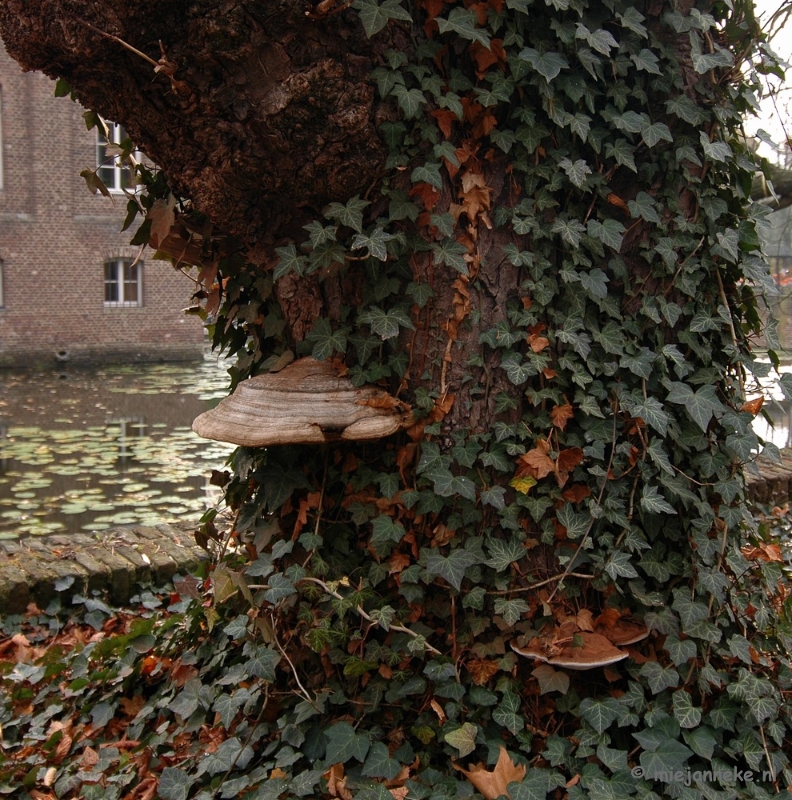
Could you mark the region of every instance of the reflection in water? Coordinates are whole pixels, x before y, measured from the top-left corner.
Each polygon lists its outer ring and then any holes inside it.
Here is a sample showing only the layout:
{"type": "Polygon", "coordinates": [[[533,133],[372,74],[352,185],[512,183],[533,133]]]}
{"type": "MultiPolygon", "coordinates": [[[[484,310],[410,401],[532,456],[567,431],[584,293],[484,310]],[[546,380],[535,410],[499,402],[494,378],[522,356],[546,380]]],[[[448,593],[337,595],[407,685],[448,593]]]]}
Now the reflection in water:
{"type": "Polygon", "coordinates": [[[200,439],[189,430],[192,420],[226,394],[227,379],[226,368],[209,355],[203,362],[189,365],[160,365],[71,370],[67,372],[29,373],[0,371],[0,538],[84,530],[99,530],[122,524],[152,524],[180,519],[195,519],[218,500],[218,490],[207,482],[212,469],[220,469],[233,447],[200,439]]]}

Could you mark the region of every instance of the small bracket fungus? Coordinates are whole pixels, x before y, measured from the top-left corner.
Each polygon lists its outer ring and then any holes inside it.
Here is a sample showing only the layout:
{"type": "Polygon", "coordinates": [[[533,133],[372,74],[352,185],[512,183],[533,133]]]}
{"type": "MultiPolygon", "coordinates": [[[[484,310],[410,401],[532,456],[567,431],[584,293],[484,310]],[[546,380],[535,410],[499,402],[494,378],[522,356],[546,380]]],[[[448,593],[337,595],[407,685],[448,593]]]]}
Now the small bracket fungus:
{"type": "Polygon", "coordinates": [[[202,437],[249,447],[261,447],[287,444],[366,440],[389,436],[408,424],[408,406],[379,388],[372,386],[355,387],[347,377],[342,376],[333,364],[308,357],[294,362],[278,372],[260,375],[240,383],[233,394],[223,400],[214,408],[198,416],[193,423],[193,431],[202,437]]]}
{"type": "Polygon", "coordinates": [[[511,645],[513,650],[520,655],[538,660],[552,665],[574,670],[587,670],[610,665],[628,657],[628,653],[619,649],[606,637],[596,633],[586,632],[578,632],[572,640],[552,642],[543,637],[534,637],[523,647],[517,646],[513,641],[511,645]]]}

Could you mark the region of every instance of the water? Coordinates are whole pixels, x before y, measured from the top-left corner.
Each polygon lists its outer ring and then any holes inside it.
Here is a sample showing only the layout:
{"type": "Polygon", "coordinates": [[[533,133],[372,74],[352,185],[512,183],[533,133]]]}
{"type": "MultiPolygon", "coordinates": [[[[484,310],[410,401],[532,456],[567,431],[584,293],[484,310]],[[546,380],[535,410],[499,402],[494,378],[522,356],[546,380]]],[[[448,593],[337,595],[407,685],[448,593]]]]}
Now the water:
{"type": "Polygon", "coordinates": [[[47,372],[0,371],[0,540],[23,536],[101,530],[124,524],[149,524],[188,519],[196,521],[206,508],[219,502],[219,490],[208,482],[212,469],[221,469],[233,446],[201,439],[190,431],[192,420],[227,394],[228,377],[225,366],[208,353],[201,363],[121,366],[92,369],[76,368],[47,372]]]}

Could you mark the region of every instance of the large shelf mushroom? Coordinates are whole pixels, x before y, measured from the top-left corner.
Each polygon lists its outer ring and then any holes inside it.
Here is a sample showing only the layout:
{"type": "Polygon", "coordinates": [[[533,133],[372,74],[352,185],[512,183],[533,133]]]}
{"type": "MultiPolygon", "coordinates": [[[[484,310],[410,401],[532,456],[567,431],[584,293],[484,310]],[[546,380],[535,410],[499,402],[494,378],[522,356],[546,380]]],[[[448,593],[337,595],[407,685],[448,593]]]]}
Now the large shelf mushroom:
{"type": "Polygon", "coordinates": [[[611,665],[628,657],[629,653],[621,648],[645,639],[649,635],[645,625],[629,619],[623,618],[608,626],[597,626],[596,631],[584,631],[579,629],[572,620],[566,621],[549,632],[535,636],[522,646],[512,642],[511,647],[517,654],[552,665],[574,670],[587,670],[611,665]]]}
{"type": "Polygon", "coordinates": [[[277,373],[269,373],[254,377],[240,383],[232,395],[224,399],[214,408],[198,416],[193,423],[193,431],[202,437],[249,447],[261,447],[288,444],[370,440],[391,435],[408,424],[408,406],[377,387],[364,385],[357,387],[331,363],[308,357],[295,361],[277,373]]]}

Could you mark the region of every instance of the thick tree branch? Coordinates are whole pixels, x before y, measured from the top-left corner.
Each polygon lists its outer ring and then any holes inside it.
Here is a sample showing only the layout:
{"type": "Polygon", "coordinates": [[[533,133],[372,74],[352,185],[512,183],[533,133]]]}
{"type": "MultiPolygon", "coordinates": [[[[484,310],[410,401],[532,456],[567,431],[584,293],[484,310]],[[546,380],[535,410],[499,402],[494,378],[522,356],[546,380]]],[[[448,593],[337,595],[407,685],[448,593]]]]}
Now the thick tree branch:
{"type": "Polygon", "coordinates": [[[274,0],[268,3],[221,0],[163,3],[150,0],[128,4],[86,0],[8,0],[0,4],[0,30],[9,52],[26,69],[37,69],[70,82],[79,101],[125,127],[135,143],[166,172],[178,192],[186,196],[221,229],[258,246],[304,224],[306,211],[365,192],[381,169],[385,151],[375,128],[379,110],[369,76],[382,50],[395,43],[388,38],[402,35],[398,28],[371,41],[366,39],[354,10],[322,17],[307,14],[303,0],[274,0]]]}

